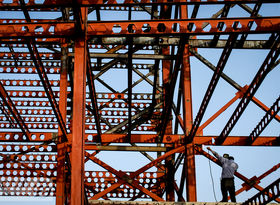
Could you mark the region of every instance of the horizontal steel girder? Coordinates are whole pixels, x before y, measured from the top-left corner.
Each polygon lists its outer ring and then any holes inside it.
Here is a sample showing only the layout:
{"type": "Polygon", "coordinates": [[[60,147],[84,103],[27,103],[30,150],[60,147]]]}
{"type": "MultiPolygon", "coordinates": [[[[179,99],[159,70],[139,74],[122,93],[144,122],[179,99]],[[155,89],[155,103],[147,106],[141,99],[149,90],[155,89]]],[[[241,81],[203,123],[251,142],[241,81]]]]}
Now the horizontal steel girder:
{"type": "MultiPolygon", "coordinates": [[[[258,3],[259,1],[257,0],[234,0],[236,1],[228,0],[222,0],[224,1],[216,0],[194,0],[190,1],[178,0],[171,2],[167,0],[160,0],[154,1],[148,0],[140,0],[138,1],[128,0],[121,2],[121,3],[115,0],[112,0],[104,2],[103,0],[83,0],[79,2],[81,6],[85,6],[92,7],[90,6],[103,7],[129,7],[137,5],[149,5],[147,6],[156,5],[193,5],[200,4],[198,5],[209,4],[249,4],[258,3]]],[[[34,8],[38,9],[42,8],[42,10],[46,9],[47,8],[56,8],[57,10],[61,7],[73,7],[75,1],[71,0],[64,2],[66,1],[54,0],[49,0],[51,1],[39,2],[34,1],[28,2],[26,3],[25,7],[26,9],[30,9],[34,8]]],[[[1,9],[19,9],[23,6],[18,2],[4,2],[4,0],[0,0],[0,4],[3,8],[1,9]]],[[[276,2],[272,0],[269,0],[265,1],[261,1],[263,3],[274,3],[276,2]]]]}
{"type": "MultiPolygon", "coordinates": [[[[154,134],[131,134],[131,143],[157,143],[157,139],[158,135],[154,134]]],[[[127,142],[128,138],[126,134],[102,134],[101,139],[103,143],[122,143],[127,142]]],[[[275,146],[279,145],[276,142],[278,136],[259,136],[254,142],[251,146],[265,146],[263,145],[271,146],[275,146]]],[[[36,142],[40,142],[49,141],[53,139],[55,142],[57,134],[55,133],[31,133],[31,137],[30,141],[31,143],[36,142]]],[[[248,136],[228,136],[223,144],[224,146],[231,145],[235,145],[244,146],[248,145],[247,142],[248,136]]],[[[0,133],[0,142],[13,142],[16,140],[19,142],[24,141],[22,138],[22,133],[15,133],[0,133]]],[[[163,143],[167,144],[171,143],[180,144],[184,142],[184,135],[176,135],[164,135],[162,144],[163,143]]],[[[218,136],[195,136],[194,141],[195,144],[202,144],[213,145],[212,140],[218,136]]],[[[96,134],[86,134],[85,143],[96,142],[96,134]]],[[[44,145],[44,147],[48,148],[48,145],[44,145]]],[[[32,146],[27,144],[26,146],[32,146]]]]}
{"type": "MultiPolygon", "coordinates": [[[[155,37],[134,37],[133,40],[134,45],[145,45],[144,50],[153,50],[154,45],[164,46],[171,45],[178,45],[180,37],[160,37],[159,40],[155,37]]],[[[100,49],[104,49],[104,45],[126,45],[126,37],[119,37],[115,36],[115,37],[92,38],[89,43],[89,48],[100,49]]],[[[189,45],[194,48],[225,48],[226,40],[219,39],[216,45],[211,44],[212,40],[208,39],[189,39],[189,45]]],[[[246,40],[242,46],[238,43],[239,41],[238,39],[237,42],[234,46],[234,48],[253,49],[268,49],[270,48],[269,44],[267,40],[246,40]]],[[[42,41],[42,39],[37,39],[38,47],[43,47],[43,46],[55,48],[60,48],[60,39],[51,38],[46,41],[42,41]]],[[[12,39],[6,40],[8,39],[0,39],[0,43],[2,44],[2,47],[8,47],[9,44],[13,44],[13,48],[25,48],[26,46],[24,41],[13,41],[12,39]]],[[[42,60],[46,65],[53,67],[56,62],[50,61],[46,61],[48,60],[44,58],[44,54],[42,60]]],[[[33,62],[25,62],[17,61],[19,67],[28,65],[32,65],[33,62]],[[21,64],[24,63],[24,65],[21,64]]],[[[13,66],[14,61],[5,61],[3,65],[6,63],[13,66]]],[[[47,73],[49,72],[49,68],[45,68],[47,73]]],[[[96,65],[96,62],[91,64],[96,65]]],[[[61,55],[58,52],[57,55],[61,55]]],[[[3,58],[6,56],[4,54],[3,58]]],[[[60,62],[57,63],[60,65],[60,62]]],[[[60,69],[59,67],[56,69],[60,69]]]]}
{"type": "MultiPolygon", "coordinates": [[[[269,17],[265,17],[261,18],[238,18],[216,19],[205,19],[183,20],[163,20],[141,21],[129,22],[131,21],[123,22],[104,22],[100,23],[92,22],[88,22],[87,35],[90,37],[95,36],[134,35],[164,35],[169,34],[178,35],[182,34],[197,35],[224,34],[235,33],[260,33],[275,32],[279,31],[280,26],[280,22],[279,18],[269,17]],[[247,28],[248,23],[253,21],[256,25],[256,28],[252,29],[247,28]],[[224,29],[219,31],[218,26],[221,22],[227,27],[224,29]],[[174,24],[180,27],[179,31],[173,29],[174,24]],[[188,25],[194,25],[191,31],[188,29],[188,25]],[[208,24],[208,26],[204,28],[204,24],[208,24]],[[237,27],[233,27],[236,23],[237,27]],[[132,30],[127,28],[132,27],[132,30]]],[[[0,38],[19,38],[34,37],[38,38],[53,37],[63,37],[75,35],[75,24],[71,22],[67,23],[68,22],[47,21],[32,23],[22,23],[8,22],[4,23],[0,24],[0,38]]]]}

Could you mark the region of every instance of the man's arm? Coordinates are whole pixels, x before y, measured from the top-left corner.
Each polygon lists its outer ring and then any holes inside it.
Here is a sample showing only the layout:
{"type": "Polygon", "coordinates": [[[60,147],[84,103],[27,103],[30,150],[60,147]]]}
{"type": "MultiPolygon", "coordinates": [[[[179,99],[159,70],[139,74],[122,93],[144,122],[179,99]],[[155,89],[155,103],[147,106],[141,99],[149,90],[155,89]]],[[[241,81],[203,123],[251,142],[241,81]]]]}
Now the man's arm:
{"type": "Polygon", "coordinates": [[[219,157],[218,153],[213,150],[209,147],[206,148],[210,151],[211,151],[214,156],[218,158],[219,157]]]}
{"type": "Polygon", "coordinates": [[[211,151],[214,156],[223,164],[225,159],[216,152],[209,147],[206,148],[210,151],[211,151]]]}

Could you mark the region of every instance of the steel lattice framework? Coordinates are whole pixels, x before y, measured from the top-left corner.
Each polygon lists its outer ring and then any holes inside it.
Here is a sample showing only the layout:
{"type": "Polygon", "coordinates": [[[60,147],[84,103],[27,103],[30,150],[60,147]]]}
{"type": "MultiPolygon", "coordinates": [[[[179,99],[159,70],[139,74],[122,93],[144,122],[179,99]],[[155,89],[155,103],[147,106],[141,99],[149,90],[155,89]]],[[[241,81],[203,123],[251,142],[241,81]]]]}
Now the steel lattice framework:
{"type": "MultiPolygon", "coordinates": [[[[0,97],[0,152],[1,164],[0,171],[1,183],[0,196],[56,196],[56,205],[97,203],[93,200],[112,200],[117,199],[134,201],[140,199],[156,201],[197,201],[195,155],[202,155],[217,163],[216,159],[201,149],[201,145],[244,146],[280,146],[279,122],[280,98],[276,97],[273,104],[266,104],[255,95],[267,76],[279,68],[280,38],[280,17],[263,14],[260,10],[268,4],[280,8],[278,1],[233,0],[67,0],[0,0],[0,97]],[[226,70],[233,51],[246,49],[250,50],[257,49],[267,51],[261,64],[257,68],[249,84],[239,84],[226,70]],[[107,163],[98,155],[106,151],[112,153],[137,151],[150,160],[134,171],[118,170],[107,163]],[[209,75],[205,89],[199,93],[201,105],[195,108],[193,94],[197,84],[191,77],[196,68],[192,64],[194,59],[210,69],[199,76],[209,75]],[[249,134],[230,135],[233,129],[242,130],[238,121],[243,115],[250,121],[250,115],[245,114],[251,104],[263,113],[249,134]],[[213,125],[220,116],[224,123],[217,132],[210,135],[204,133],[204,128],[213,125]],[[208,117],[209,105],[217,96],[224,104],[208,117]],[[272,122],[278,124],[271,136],[263,136],[261,132],[272,122]],[[215,65],[200,51],[218,52],[215,65]],[[228,94],[219,92],[221,82],[232,88],[228,94]],[[182,169],[180,180],[175,181],[175,173],[182,169]],[[209,8],[209,12],[203,16],[200,11],[209,8]],[[210,8],[215,8],[214,14],[210,8]]],[[[261,176],[249,179],[237,171],[236,176],[244,181],[243,187],[237,193],[254,188],[260,191],[258,197],[265,196],[263,203],[273,200],[280,202],[279,180],[272,181],[272,186],[265,189],[259,185],[261,179],[278,169],[280,164],[276,165],[261,176]]]]}

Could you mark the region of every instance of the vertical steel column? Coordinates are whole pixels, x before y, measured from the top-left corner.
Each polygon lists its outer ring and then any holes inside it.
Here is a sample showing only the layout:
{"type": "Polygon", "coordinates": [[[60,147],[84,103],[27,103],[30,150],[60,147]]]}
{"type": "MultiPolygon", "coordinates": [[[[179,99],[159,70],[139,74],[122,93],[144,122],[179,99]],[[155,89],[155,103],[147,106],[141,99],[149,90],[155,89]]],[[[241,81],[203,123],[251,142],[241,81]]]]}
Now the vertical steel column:
{"type": "MultiPolygon", "coordinates": [[[[128,99],[127,97],[128,103],[128,123],[127,127],[128,131],[128,136],[130,140],[131,137],[131,132],[133,128],[131,127],[132,125],[132,74],[133,76],[132,68],[132,64],[133,44],[133,37],[129,37],[128,40],[128,57],[127,61],[128,77],[128,99]]],[[[128,13],[131,15],[131,12],[128,13]]],[[[131,8],[130,6],[129,8],[131,8]]]]}
{"type": "MultiPolygon", "coordinates": [[[[185,47],[183,59],[182,73],[182,77],[183,101],[183,110],[184,126],[186,130],[185,133],[187,134],[191,131],[193,115],[192,110],[192,105],[191,84],[191,79],[190,60],[189,51],[189,47],[188,43],[185,47]]],[[[184,166],[186,166],[184,170],[185,170],[186,182],[186,187],[187,201],[191,201],[192,202],[197,201],[196,186],[195,164],[195,161],[194,144],[192,143],[186,145],[185,154],[185,161],[184,166]]]]}
{"type": "MultiPolygon", "coordinates": [[[[191,74],[190,63],[189,46],[187,42],[184,49],[183,58],[182,69],[181,73],[182,77],[182,82],[181,88],[182,86],[183,102],[183,112],[184,126],[186,135],[189,134],[193,124],[192,102],[191,85],[191,74]]],[[[186,197],[187,201],[193,202],[197,201],[196,184],[195,163],[195,155],[194,146],[193,142],[186,145],[185,154],[184,168],[186,179],[186,197]]],[[[188,10],[187,5],[181,5],[181,19],[188,19],[188,10]]],[[[195,17],[198,9],[196,8],[196,12],[192,12],[195,17]]]]}
{"type": "MultiPolygon", "coordinates": [[[[174,160],[174,155],[170,155],[172,156],[167,157],[165,161],[165,166],[167,170],[166,179],[167,177],[166,184],[166,201],[175,201],[175,195],[174,178],[175,173],[174,160]]],[[[168,127],[166,133],[168,134],[170,133],[168,127]]],[[[167,150],[170,150],[168,146],[167,150]]],[[[169,123],[168,126],[169,128],[169,123]]]]}
{"type": "MultiPolygon", "coordinates": [[[[65,201],[65,188],[66,184],[65,175],[65,153],[66,149],[64,141],[62,137],[59,137],[63,135],[62,131],[59,127],[58,133],[58,137],[57,152],[58,153],[57,158],[57,175],[56,196],[56,205],[64,205],[65,201]]],[[[66,122],[67,110],[67,54],[65,45],[62,44],[61,48],[62,52],[61,64],[60,79],[60,89],[59,104],[59,108],[64,122],[66,122]]]]}
{"type": "MultiPolygon", "coordinates": [[[[86,90],[86,75],[87,57],[86,36],[79,36],[75,41],[74,71],[74,77],[73,100],[73,123],[72,127],[73,131],[72,138],[71,167],[71,204],[76,205],[80,205],[84,204],[84,195],[85,197],[84,188],[84,153],[85,149],[84,145],[85,129],[85,112],[86,90]]],[[[83,20],[86,20],[86,16],[87,8],[81,8],[83,20]]]]}
{"type": "MultiPolygon", "coordinates": [[[[169,201],[173,201],[175,200],[174,187],[174,182],[173,184],[174,178],[174,159],[173,161],[174,156],[173,155],[166,158],[165,162],[165,166],[167,170],[167,177],[165,187],[166,185],[166,200],[169,201]]],[[[163,60],[162,63],[162,67],[163,77],[162,75],[163,80],[164,90],[163,90],[165,98],[167,98],[171,96],[167,96],[168,90],[170,87],[170,76],[171,76],[170,72],[171,66],[171,62],[168,60],[163,60]]],[[[166,128],[165,134],[172,134],[172,124],[171,120],[168,120],[166,128]]],[[[171,54],[170,53],[169,47],[162,49],[162,54],[167,55],[171,54]]],[[[168,118],[171,116],[167,116],[168,118]]]]}

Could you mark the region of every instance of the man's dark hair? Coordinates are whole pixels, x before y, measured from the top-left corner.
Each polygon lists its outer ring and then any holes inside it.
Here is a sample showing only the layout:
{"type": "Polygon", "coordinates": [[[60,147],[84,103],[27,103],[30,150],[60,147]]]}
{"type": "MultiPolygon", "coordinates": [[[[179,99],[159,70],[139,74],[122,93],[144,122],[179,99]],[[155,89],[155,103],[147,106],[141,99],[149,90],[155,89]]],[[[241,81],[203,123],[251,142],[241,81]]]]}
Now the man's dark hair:
{"type": "Polygon", "coordinates": [[[230,160],[234,160],[234,157],[233,156],[229,156],[228,159],[230,160]]]}

